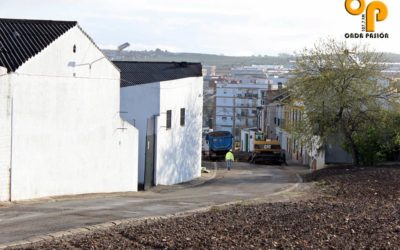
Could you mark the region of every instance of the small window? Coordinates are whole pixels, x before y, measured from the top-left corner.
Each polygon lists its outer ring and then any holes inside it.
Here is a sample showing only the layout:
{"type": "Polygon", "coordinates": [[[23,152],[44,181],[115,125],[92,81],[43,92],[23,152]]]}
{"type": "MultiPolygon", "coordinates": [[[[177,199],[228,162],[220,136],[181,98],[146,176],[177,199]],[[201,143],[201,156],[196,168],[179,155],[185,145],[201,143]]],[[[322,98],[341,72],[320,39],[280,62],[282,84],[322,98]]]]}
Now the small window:
{"type": "Polygon", "coordinates": [[[171,110],[167,110],[166,124],[166,128],[169,129],[171,128],[171,124],[172,112],[171,110]]]}
{"type": "Polygon", "coordinates": [[[183,126],[185,125],[185,108],[181,108],[180,113],[180,125],[183,126]]]}
{"type": "Polygon", "coordinates": [[[76,53],[76,45],[73,45],[73,53],[76,53]]]}

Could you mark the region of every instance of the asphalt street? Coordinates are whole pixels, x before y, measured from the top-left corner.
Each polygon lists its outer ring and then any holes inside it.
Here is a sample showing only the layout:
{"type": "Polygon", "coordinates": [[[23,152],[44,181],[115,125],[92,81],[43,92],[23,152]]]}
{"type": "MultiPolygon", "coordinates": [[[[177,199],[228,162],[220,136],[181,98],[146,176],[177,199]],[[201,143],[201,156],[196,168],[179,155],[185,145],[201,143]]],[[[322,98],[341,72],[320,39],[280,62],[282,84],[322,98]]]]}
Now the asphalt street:
{"type": "Polygon", "coordinates": [[[116,220],[121,220],[129,218],[139,218],[172,214],[204,207],[238,201],[267,197],[289,188],[296,184],[299,180],[296,173],[305,169],[298,167],[287,167],[264,165],[251,165],[247,163],[235,163],[232,171],[225,170],[223,163],[208,163],[208,167],[213,169],[210,174],[206,174],[192,182],[180,185],[157,187],[148,191],[117,194],[103,194],[80,196],[64,198],[55,198],[44,200],[13,204],[9,204],[4,207],[0,207],[0,244],[4,244],[22,240],[35,236],[58,232],[70,229],[79,228],[116,220]]]}

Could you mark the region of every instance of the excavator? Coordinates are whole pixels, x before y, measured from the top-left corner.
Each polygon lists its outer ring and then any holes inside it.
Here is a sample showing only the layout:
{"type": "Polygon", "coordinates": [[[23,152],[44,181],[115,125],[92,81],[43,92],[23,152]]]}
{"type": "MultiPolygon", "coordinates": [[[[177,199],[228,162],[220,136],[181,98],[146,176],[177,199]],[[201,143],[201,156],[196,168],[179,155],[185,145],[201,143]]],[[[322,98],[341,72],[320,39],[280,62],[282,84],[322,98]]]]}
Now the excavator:
{"type": "Polygon", "coordinates": [[[286,164],[286,159],[284,150],[281,149],[280,142],[277,140],[264,139],[262,140],[255,140],[254,143],[254,149],[250,158],[250,162],[253,163],[269,163],[286,164]]]}

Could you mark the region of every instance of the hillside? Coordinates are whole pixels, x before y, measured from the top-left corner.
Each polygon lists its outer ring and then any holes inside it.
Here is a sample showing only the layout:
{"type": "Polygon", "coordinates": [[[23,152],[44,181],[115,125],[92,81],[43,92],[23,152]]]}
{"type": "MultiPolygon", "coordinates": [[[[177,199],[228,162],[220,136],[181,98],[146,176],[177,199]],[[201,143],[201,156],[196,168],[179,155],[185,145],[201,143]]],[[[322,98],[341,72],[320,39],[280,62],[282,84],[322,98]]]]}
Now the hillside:
{"type": "MultiPolygon", "coordinates": [[[[158,49],[154,50],[148,51],[128,51],[102,50],[106,55],[113,60],[140,61],[176,61],[199,62],[205,65],[213,65],[217,66],[217,72],[222,74],[228,72],[233,67],[255,65],[281,65],[290,66],[295,59],[295,55],[281,54],[278,56],[269,56],[265,55],[253,56],[230,56],[210,54],[192,53],[175,53],[158,49]]],[[[400,62],[400,54],[386,53],[384,55],[387,61],[392,62],[400,62]]]]}
{"type": "Polygon", "coordinates": [[[294,60],[294,56],[283,54],[279,56],[229,56],[209,54],[193,53],[174,53],[157,49],[153,51],[123,51],[121,52],[113,50],[102,50],[106,55],[113,60],[142,61],[176,61],[199,62],[205,65],[213,65],[217,66],[217,71],[223,72],[237,66],[254,65],[252,64],[261,65],[288,65],[294,60]]]}

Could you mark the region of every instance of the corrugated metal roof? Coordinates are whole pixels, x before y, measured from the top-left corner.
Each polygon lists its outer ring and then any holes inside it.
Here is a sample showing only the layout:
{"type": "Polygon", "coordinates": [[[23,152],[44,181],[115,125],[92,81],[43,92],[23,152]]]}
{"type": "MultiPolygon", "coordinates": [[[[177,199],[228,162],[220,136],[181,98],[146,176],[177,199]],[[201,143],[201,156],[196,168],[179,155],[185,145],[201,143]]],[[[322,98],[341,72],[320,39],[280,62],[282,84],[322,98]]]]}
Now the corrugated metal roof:
{"type": "Polygon", "coordinates": [[[0,66],[7,68],[9,73],[11,71],[13,72],[30,58],[37,54],[49,45],[68,30],[77,25],[77,22],[73,21],[61,21],[39,20],[11,19],[0,19],[0,66]]]}
{"type": "Polygon", "coordinates": [[[124,61],[112,61],[121,71],[121,87],[134,86],[132,85],[151,83],[171,80],[184,78],[189,77],[195,77],[202,76],[202,67],[200,63],[176,62],[146,62],[124,61]]]}

